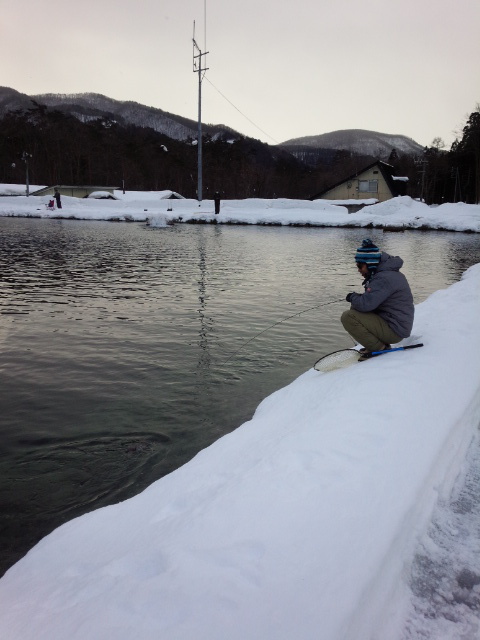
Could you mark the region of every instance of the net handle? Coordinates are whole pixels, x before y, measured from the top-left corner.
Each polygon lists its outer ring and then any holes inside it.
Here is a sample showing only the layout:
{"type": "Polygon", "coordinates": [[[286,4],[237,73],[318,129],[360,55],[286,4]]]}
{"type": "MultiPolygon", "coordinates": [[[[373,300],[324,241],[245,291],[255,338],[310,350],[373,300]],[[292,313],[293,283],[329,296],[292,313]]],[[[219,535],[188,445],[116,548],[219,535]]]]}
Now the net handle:
{"type": "Polygon", "coordinates": [[[393,348],[387,349],[385,349],[381,351],[375,351],[368,354],[364,354],[364,357],[368,358],[373,357],[387,353],[391,352],[402,351],[415,348],[422,347],[424,346],[422,342],[417,344],[411,345],[393,348]]]}

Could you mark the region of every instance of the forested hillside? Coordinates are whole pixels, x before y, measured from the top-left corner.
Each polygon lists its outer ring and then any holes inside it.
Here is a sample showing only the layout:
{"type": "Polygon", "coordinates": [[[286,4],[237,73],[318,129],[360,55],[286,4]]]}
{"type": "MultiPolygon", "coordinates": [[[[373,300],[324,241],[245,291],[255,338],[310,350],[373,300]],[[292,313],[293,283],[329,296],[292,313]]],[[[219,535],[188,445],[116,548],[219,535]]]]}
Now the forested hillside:
{"type": "MultiPolygon", "coordinates": [[[[19,183],[25,180],[25,167],[21,159],[24,152],[29,153],[29,175],[31,184],[89,184],[121,187],[124,183],[127,190],[151,190],[172,189],[187,197],[195,198],[197,185],[197,148],[195,140],[183,141],[175,140],[150,128],[120,123],[108,117],[83,121],[71,115],[32,101],[31,107],[7,112],[0,121],[0,183],[19,183]]],[[[308,198],[343,173],[357,170],[373,159],[343,151],[330,153],[312,168],[281,147],[271,146],[250,138],[231,139],[228,135],[212,137],[206,134],[203,139],[203,197],[207,198],[217,190],[226,198],[271,197],[308,198]]]]}
{"type": "MultiPolygon", "coordinates": [[[[1,156],[0,182],[22,182],[26,171],[20,158],[24,151],[32,155],[29,160],[30,182],[34,184],[90,184],[121,187],[123,180],[128,190],[151,190],[172,189],[188,197],[196,197],[197,173],[197,148],[194,143],[175,140],[150,128],[120,124],[114,120],[105,118],[83,122],[68,114],[35,103],[27,110],[7,113],[0,122],[1,156]]],[[[267,197],[275,194],[290,197],[298,196],[299,186],[308,176],[308,170],[289,153],[253,140],[243,138],[232,143],[220,139],[215,141],[205,136],[203,149],[204,198],[216,190],[222,191],[225,197],[267,197]]]]}

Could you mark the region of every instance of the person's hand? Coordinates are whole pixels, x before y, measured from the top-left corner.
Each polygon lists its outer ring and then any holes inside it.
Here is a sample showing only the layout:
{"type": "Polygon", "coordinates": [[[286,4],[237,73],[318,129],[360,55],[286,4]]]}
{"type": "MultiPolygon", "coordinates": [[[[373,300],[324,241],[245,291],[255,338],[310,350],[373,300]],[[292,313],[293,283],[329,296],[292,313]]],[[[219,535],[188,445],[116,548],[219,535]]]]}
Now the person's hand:
{"type": "Polygon", "coordinates": [[[353,292],[351,292],[347,294],[346,299],[347,302],[350,302],[353,295],[354,295],[353,292]]]}

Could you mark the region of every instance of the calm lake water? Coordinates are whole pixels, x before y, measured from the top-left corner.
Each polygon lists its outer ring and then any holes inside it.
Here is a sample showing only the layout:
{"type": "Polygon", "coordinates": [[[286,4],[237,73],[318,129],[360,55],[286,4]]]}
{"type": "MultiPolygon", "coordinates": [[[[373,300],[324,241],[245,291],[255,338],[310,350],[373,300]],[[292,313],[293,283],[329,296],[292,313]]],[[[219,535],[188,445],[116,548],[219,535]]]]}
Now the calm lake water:
{"type": "Polygon", "coordinates": [[[346,293],[362,287],[352,256],[361,240],[368,234],[384,251],[402,256],[417,304],[437,289],[453,284],[470,265],[480,261],[480,238],[475,235],[440,232],[383,233],[377,230],[325,229],[241,226],[179,225],[165,229],[151,229],[139,224],[0,218],[0,378],[1,412],[0,424],[1,574],[47,533],[66,521],[91,510],[131,497],[159,478],[177,468],[222,435],[250,419],[261,400],[308,369],[321,354],[353,344],[339,323],[346,293]]]}

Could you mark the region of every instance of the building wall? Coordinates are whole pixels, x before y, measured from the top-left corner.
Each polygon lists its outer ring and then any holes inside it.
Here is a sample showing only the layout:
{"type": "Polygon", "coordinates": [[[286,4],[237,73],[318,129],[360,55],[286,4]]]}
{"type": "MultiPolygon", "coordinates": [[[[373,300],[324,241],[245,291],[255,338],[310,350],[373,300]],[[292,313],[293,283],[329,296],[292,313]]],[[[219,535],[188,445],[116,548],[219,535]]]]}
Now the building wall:
{"type": "Polygon", "coordinates": [[[62,195],[80,198],[83,198],[93,191],[87,188],[75,187],[59,187],[58,190],[60,193],[62,195]]]}
{"type": "Polygon", "coordinates": [[[341,200],[358,199],[358,200],[375,198],[380,202],[387,200],[392,198],[392,194],[380,170],[375,167],[373,167],[368,170],[361,173],[355,178],[350,181],[347,181],[323,194],[320,199],[337,200],[341,200]],[[377,184],[378,191],[360,191],[359,187],[360,181],[372,181],[374,180],[378,181],[377,184]]]}

